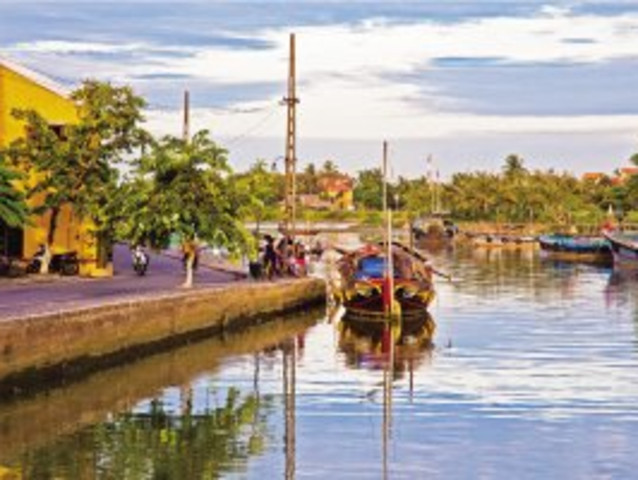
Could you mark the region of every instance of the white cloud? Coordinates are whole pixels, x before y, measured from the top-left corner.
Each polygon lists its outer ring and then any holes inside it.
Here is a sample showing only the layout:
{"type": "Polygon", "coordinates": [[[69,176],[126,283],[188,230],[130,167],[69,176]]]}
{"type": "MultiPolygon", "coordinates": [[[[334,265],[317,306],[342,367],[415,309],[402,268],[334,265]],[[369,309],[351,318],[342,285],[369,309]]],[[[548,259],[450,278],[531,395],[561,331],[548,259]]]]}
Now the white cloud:
{"type": "MultiPolygon", "coordinates": [[[[568,111],[551,116],[517,115],[484,115],[460,111],[452,89],[443,93],[428,82],[428,70],[438,68],[435,60],[441,58],[494,58],[516,63],[592,63],[638,57],[638,14],[597,16],[592,14],[575,14],[564,8],[546,7],[531,17],[489,17],[442,24],[427,18],[411,23],[393,23],[380,19],[371,19],[356,25],[301,26],[296,28],[299,89],[299,134],[305,138],[368,139],[393,138],[454,138],[464,134],[539,133],[627,133],[638,127],[638,115],[599,115],[575,116],[568,111]],[[573,42],[564,39],[587,39],[573,42]]],[[[41,71],[76,72],[78,79],[87,75],[132,82],[141,75],[174,74],[210,83],[212,91],[216,85],[245,85],[281,81],[281,96],[285,95],[288,55],[288,27],[255,30],[251,38],[262,41],[273,48],[238,49],[222,45],[181,46],[177,36],[171,46],[144,42],[119,43],[43,41],[14,45],[9,52],[42,64],[41,71]],[[134,62],[121,62],[116,55],[136,55],[134,62]],[[176,51],[181,55],[164,55],[176,51]]],[[[264,110],[252,114],[230,115],[216,110],[194,109],[193,124],[204,126],[228,138],[247,134],[258,137],[283,136],[284,107],[264,121],[264,110]]],[[[179,132],[179,116],[173,112],[149,112],[150,124],[159,132],[179,132]]],[[[274,104],[278,99],[274,97],[257,102],[258,106],[274,104]]],[[[255,104],[238,102],[235,108],[251,107],[255,104]]]]}
{"type": "MultiPolygon", "coordinates": [[[[446,113],[446,106],[455,102],[453,97],[444,97],[435,91],[427,92],[427,68],[434,68],[432,60],[443,57],[467,58],[492,57],[514,62],[598,62],[638,55],[638,16],[597,17],[592,15],[576,16],[563,9],[546,9],[537,16],[529,18],[490,18],[454,24],[441,24],[425,20],[416,24],[390,24],[380,21],[370,21],[355,27],[344,25],[296,28],[299,88],[302,101],[299,107],[300,129],[306,136],[373,138],[381,135],[438,137],[461,132],[581,131],[615,130],[622,131],[636,127],[638,119],[631,116],[571,116],[570,112],[551,117],[518,116],[483,116],[446,113]],[[414,73],[423,68],[423,86],[401,81],[400,76],[414,73]],[[591,43],[565,42],[565,38],[589,38],[591,43]]],[[[166,60],[160,65],[140,65],[134,71],[170,68],[172,72],[204,78],[214,83],[236,84],[284,79],[287,71],[288,35],[283,30],[265,30],[254,35],[274,45],[273,49],[251,50],[235,50],[225,47],[202,48],[189,57],[166,60]]],[[[278,126],[259,132],[263,135],[280,134],[278,126]]],[[[245,116],[241,119],[249,124],[257,119],[245,116]]]]}

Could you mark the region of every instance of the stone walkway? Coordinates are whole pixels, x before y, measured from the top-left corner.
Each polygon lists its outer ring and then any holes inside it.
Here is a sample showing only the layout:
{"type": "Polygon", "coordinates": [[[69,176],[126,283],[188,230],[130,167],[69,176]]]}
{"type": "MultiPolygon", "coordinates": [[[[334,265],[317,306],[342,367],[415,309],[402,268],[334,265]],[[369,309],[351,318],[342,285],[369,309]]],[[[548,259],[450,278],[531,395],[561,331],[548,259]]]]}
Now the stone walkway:
{"type": "MultiPolygon", "coordinates": [[[[119,301],[123,299],[165,294],[180,291],[184,276],[181,260],[175,256],[152,254],[147,275],[142,277],[136,275],[132,268],[128,246],[116,245],[114,252],[114,265],[115,275],[111,278],[94,279],[52,276],[47,278],[29,278],[10,280],[3,280],[0,284],[0,321],[42,313],[59,311],[119,301]]],[[[219,268],[210,268],[202,264],[195,274],[194,281],[195,289],[217,287],[244,280],[237,271],[225,270],[221,264],[219,268]]]]}

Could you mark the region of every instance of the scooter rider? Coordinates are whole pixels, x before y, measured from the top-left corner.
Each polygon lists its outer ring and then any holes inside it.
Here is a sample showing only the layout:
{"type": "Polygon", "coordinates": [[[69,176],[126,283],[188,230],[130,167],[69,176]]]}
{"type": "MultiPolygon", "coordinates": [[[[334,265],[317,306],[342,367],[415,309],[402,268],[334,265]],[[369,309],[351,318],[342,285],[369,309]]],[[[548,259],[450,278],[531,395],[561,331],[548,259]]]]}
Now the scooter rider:
{"type": "Polygon", "coordinates": [[[144,250],[142,246],[138,244],[134,249],[132,253],[132,259],[133,267],[137,274],[141,276],[145,274],[148,267],[149,261],[148,254],[144,250]]]}

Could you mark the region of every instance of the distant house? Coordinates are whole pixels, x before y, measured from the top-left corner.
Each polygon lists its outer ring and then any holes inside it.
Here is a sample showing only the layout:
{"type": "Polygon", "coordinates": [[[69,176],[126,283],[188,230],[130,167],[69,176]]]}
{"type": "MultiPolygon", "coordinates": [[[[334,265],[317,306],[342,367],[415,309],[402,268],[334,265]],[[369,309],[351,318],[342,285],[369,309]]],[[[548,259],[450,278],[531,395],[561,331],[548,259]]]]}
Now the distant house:
{"type": "Polygon", "coordinates": [[[328,201],[332,209],[337,210],[354,210],[353,196],[354,180],[348,176],[343,174],[335,173],[325,175],[319,178],[318,183],[320,192],[320,196],[328,201]]]}
{"type": "Polygon", "coordinates": [[[618,170],[618,174],[617,177],[620,181],[620,183],[624,183],[625,182],[631,177],[638,174],[638,167],[623,167],[618,170]]]}
{"type": "Polygon", "coordinates": [[[605,178],[605,174],[598,172],[588,172],[583,174],[581,180],[591,182],[596,184],[600,182],[605,178]]]}
{"type": "MultiPolygon", "coordinates": [[[[25,124],[15,119],[11,113],[13,109],[33,109],[46,119],[52,131],[63,136],[64,126],[77,122],[76,106],[65,89],[49,79],[20,65],[0,57],[0,147],[6,147],[13,141],[27,134],[25,124]]],[[[59,214],[52,247],[53,253],[69,251],[76,251],[80,259],[80,273],[84,275],[112,275],[112,266],[98,265],[97,257],[100,246],[94,236],[90,232],[93,226],[89,220],[80,218],[70,205],[64,205],[59,214]]],[[[32,258],[39,245],[46,242],[50,213],[40,216],[33,215],[27,224],[20,228],[11,228],[0,222],[0,255],[22,258],[32,258]]],[[[26,186],[23,182],[17,186],[23,189],[34,182],[43,172],[27,171],[26,186]]],[[[28,203],[31,208],[39,206],[44,198],[40,194],[29,199],[28,203]]]]}
{"type": "Polygon", "coordinates": [[[321,198],[320,194],[298,194],[298,201],[300,206],[311,209],[320,210],[327,210],[331,209],[332,205],[330,201],[326,199],[321,198]]]}

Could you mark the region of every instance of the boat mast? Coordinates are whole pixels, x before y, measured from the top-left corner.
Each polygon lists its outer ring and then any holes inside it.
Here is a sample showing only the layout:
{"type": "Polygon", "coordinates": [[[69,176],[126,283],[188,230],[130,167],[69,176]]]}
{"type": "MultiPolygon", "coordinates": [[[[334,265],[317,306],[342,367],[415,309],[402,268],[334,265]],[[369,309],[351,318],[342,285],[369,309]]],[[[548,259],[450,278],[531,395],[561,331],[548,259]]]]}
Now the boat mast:
{"type": "Polygon", "coordinates": [[[388,171],[388,150],[387,141],[384,141],[383,146],[383,206],[386,219],[386,229],[385,236],[386,252],[385,273],[385,286],[387,290],[384,297],[385,301],[384,309],[386,314],[391,316],[396,314],[394,298],[394,283],[392,251],[392,212],[388,205],[387,195],[388,171]]]}
{"type": "Polygon", "coordinates": [[[295,33],[290,33],[290,50],[289,67],[287,96],[283,100],[287,107],[286,149],[285,162],[285,207],[284,220],[285,230],[288,235],[294,235],[296,215],[296,185],[295,181],[296,159],[296,104],[300,101],[296,96],[295,42],[295,33]]]}

